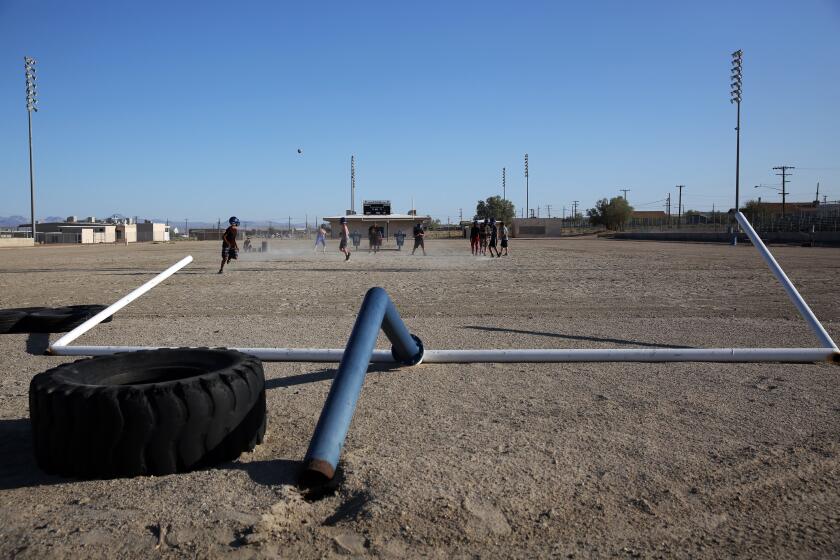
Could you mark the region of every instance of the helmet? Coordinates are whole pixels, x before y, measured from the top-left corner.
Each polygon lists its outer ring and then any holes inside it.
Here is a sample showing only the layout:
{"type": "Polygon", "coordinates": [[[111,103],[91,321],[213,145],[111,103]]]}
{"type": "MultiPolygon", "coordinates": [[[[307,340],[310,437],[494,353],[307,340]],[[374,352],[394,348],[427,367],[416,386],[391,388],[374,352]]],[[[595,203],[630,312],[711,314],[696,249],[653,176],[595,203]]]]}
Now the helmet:
{"type": "Polygon", "coordinates": [[[236,225],[236,226],[240,225],[240,221],[237,217],[233,216],[229,218],[229,224],[232,225],[236,225]]]}
{"type": "Polygon", "coordinates": [[[340,219],[340,223],[342,224],[346,224],[347,222],[347,218],[342,216],[340,219]]]}

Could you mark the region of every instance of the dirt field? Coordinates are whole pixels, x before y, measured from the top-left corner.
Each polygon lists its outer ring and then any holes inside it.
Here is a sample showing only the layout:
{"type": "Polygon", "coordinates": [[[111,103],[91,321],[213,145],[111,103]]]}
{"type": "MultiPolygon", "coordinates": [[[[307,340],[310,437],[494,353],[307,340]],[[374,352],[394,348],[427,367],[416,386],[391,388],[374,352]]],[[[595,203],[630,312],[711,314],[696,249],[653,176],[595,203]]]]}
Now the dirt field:
{"type": "MultiPolygon", "coordinates": [[[[333,365],[266,363],[269,422],[265,443],[238,461],[207,470],[166,477],[84,481],[45,476],[34,465],[28,417],[27,387],[33,375],[70,359],[44,356],[45,335],[1,335],[0,344],[0,556],[21,558],[278,557],[382,556],[607,558],[840,557],[840,366],[827,364],[442,364],[403,369],[378,368],[369,373],[346,444],[338,488],[325,496],[305,496],[293,484],[334,373],[333,365]]],[[[357,253],[345,264],[332,240],[327,255],[312,254],[305,242],[273,242],[274,253],[246,255],[218,276],[218,243],[184,242],[165,245],[48,247],[0,250],[0,307],[111,302],[189,253],[196,262],[79,340],[83,344],[344,347],[365,290],[377,284],[390,292],[410,329],[430,348],[540,348],[818,346],[753,247],[577,239],[542,241],[513,240],[509,259],[471,258],[465,240],[429,241],[430,257],[410,257],[407,252],[357,253]]],[[[834,338],[840,338],[840,249],[774,247],[777,258],[834,338]]]]}

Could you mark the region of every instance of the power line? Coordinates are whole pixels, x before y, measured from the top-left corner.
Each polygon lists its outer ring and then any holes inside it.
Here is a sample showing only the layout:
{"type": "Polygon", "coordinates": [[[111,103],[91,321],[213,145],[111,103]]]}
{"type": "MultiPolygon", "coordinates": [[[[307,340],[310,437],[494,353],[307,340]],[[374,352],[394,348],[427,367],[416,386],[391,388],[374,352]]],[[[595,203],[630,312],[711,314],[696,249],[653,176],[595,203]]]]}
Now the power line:
{"type": "Polygon", "coordinates": [[[661,203],[665,201],[667,199],[659,199],[661,200],[652,201],[652,202],[636,204],[634,207],[649,206],[656,205],[661,203]]]}

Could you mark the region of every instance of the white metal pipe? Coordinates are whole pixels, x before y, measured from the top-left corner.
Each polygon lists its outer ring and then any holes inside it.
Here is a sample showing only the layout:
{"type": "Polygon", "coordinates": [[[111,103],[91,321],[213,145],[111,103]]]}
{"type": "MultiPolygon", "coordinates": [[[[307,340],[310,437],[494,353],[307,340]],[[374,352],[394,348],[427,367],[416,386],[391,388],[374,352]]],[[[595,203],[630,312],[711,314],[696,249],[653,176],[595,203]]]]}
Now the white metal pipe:
{"type": "MultiPolygon", "coordinates": [[[[425,350],[424,363],[517,363],[540,362],[552,363],[567,362],[811,362],[829,360],[840,362],[840,352],[826,333],[825,337],[830,344],[823,348],[738,348],[692,349],[655,348],[637,349],[519,349],[497,350],[425,350]]],[[[50,354],[67,356],[99,356],[117,353],[170,347],[153,346],[68,346],[72,341],[156,286],[192,261],[192,256],[187,256],[62,337],[50,346],[50,354]]],[[[252,355],[264,361],[315,362],[339,363],[343,357],[344,349],[288,348],[256,348],[238,347],[233,349],[252,355]]],[[[822,327],[768,252],[772,270],[774,265],[781,275],[780,282],[789,287],[813,319],[812,326],[822,327]]],[[[390,350],[374,350],[370,361],[376,363],[395,363],[390,350]]],[[[742,215],[742,225],[751,237],[756,234],[742,215]]],[[[756,236],[755,245],[766,252],[766,248],[756,236]]]]}
{"type": "Polygon", "coordinates": [[[187,256],[182,259],[111,305],[106,308],[60,338],[49,347],[49,353],[57,354],[56,350],[63,348],[92,328],[162,282],[179,270],[194,260],[192,256],[187,256]]]}
{"type": "MultiPolygon", "coordinates": [[[[758,363],[763,362],[780,362],[799,363],[831,360],[840,361],[840,353],[830,348],[722,348],[700,349],[647,348],[643,349],[524,349],[494,350],[425,350],[423,363],[540,363],[583,362],[740,362],[758,363]]],[[[255,356],[264,361],[287,362],[315,362],[338,363],[343,358],[344,349],[319,349],[255,348],[240,347],[232,349],[255,356]]],[[[157,349],[161,347],[123,346],[67,346],[54,349],[53,354],[71,356],[99,356],[122,352],[157,349]]],[[[389,350],[375,350],[370,362],[379,363],[395,363],[389,350]]]]}
{"type": "Polygon", "coordinates": [[[835,350],[824,348],[728,348],[693,349],[648,348],[644,349],[566,349],[458,350],[427,350],[424,355],[424,363],[468,363],[485,362],[489,363],[562,362],[809,362],[822,361],[833,358],[836,354],[835,350]]]}
{"type": "MultiPolygon", "coordinates": [[[[253,356],[263,361],[288,362],[316,362],[339,363],[343,357],[344,349],[326,349],[304,348],[297,349],[283,348],[261,348],[231,347],[230,349],[239,351],[253,356]]],[[[177,348],[170,346],[89,346],[78,345],[53,348],[53,354],[67,356],[100,356],[123,352],[130,352],[144,350],[152,350],[166,348],[177,348]]],[[[375,350],[370,362],[381,363],[395,363],[390,351],[384,350],[375,350]]]]}
{"type": "Polygon", "coordinates": [[[837,351],[838,347],[819,321],[777,262],[753,228],[748,220],[741,212],[736,212],[736,218],[775,276],[782,285],[789,297],[805,320],[809,325],[823,346],[837,351]]]}

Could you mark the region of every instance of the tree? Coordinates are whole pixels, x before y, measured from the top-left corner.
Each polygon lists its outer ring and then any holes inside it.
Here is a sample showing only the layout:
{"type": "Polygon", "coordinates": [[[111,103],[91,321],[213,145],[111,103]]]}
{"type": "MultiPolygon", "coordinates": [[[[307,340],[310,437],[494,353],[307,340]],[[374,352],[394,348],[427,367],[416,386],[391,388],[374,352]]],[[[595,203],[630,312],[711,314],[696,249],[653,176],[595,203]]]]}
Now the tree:
{"type": "Polygon", "coordinates": [[[515,209],[512,202],[499,196],[491,196],[484,201],[479,199],[476,208],[476,213],[473,219],[481,220],[488,218],[494,218],[499,221],[509,224],[515,216],[515,209]]]}
{"type": "Polygon", "coordinates": [[[633,211],[633,209],[623,197],[618,196],[608,200],[605,198],[599,200],[594,207],[586,211],[592,225],[602,225],[610,230],[618,230],[628,221],[633,211]]]}
{"type": "Polygon", "coordinates": [[[749,221],[755,223],[760,220],[764,221],[767,217],[768,213],[765,207],[763,207],[762,203],[756,200],[748,200],[742,209],[742,213],[747,217],[749,221]]]}
{"type": "Polygon", "coordinates": [[[697,225],[703,223],[706,221],[702,214],[696,210],[691,209],[683,211],[683,219],[686,224],[697,225]]]}

